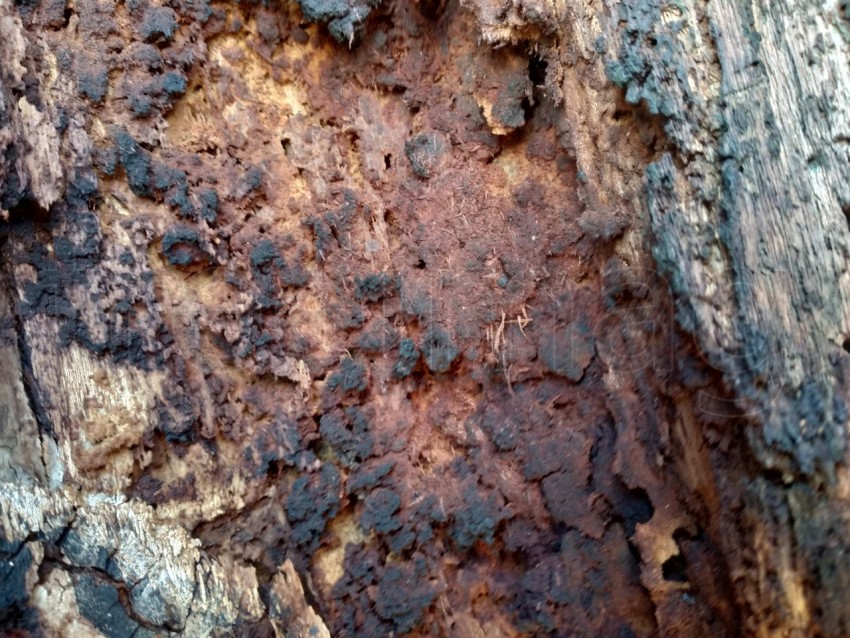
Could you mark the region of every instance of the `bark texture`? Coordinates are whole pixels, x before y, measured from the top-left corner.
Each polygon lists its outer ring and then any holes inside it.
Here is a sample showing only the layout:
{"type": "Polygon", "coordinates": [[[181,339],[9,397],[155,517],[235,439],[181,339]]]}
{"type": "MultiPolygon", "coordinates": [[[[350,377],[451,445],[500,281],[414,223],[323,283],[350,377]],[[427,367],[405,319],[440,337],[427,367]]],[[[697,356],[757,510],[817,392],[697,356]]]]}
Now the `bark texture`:
{"type": "Polygon", "coordinates": [[[0,603],[0,627],[15,635],[567,636],[850,636],[846,457],[848,314],[848,23],[843,7],[808,2],[475,0],[239,2],[196,0],[0,0],[0,603]]]}

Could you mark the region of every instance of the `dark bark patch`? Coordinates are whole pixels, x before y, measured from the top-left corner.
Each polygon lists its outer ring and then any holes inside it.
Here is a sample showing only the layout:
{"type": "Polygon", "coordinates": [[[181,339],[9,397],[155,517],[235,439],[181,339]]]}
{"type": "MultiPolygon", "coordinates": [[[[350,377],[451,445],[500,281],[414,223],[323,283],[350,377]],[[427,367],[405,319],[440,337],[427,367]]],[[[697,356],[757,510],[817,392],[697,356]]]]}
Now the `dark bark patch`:
{"type": "Polygon", "coordinates": [[[155,635],[141,626],[128,615],[119,597],[119,592],[115,586],[88,573],[82,573],[74,576],[73,580],[76,600],[81,613],[87,619],[101,632],[107,636],[119,638],[128,638],[141,635],[150,636],[155,635]]]}
{"type": "Polygon", "coordinates": [[[576,384],[581,380],[595,353],[594,339],[591,330],[585,321],[578,321],[546,332],[541,336],[537,355],[551,372],[565,377],[576,384]]]}
{"type": "Polygon", "coordinates": [[[292,530],[292,538],[293,542],[311,552],[318,547],[327,522],[336,515],[340,502],[341,478],[337,469],[331,464],[326,463],[316,475],[299,477],[294,483],[287,498],[285,508],[288,520],[292,530]]]}
{"type": "Polygon", "coordinates": [[[385,569],[379,580],[375,608],[379,616],[385,620],[392,622],[400,633],[408,632],[417,626],[421,620],[425,611],[432,603],[437,593],[424,576],[424,570],[420,561],[415,561],[413,565],[409,564],[392,565],[385,569]]]}
{"type": "Polygon", "coordinates": [[[177,28],[177,15],[174,10],[169,7],[149,7],[144,14],[139,28],[139,32],[145,42],[158,41],[162,41],[166,42],[171,40],[177,28]]]}
{"type": "Polygon", "coordinates": [[[421,345],[426,364],[431,372],[438,373],[444,373],[449,370],[459,354],[459,351],[448,332],[439,326],[435,326],[429,329],[421,345]]]}

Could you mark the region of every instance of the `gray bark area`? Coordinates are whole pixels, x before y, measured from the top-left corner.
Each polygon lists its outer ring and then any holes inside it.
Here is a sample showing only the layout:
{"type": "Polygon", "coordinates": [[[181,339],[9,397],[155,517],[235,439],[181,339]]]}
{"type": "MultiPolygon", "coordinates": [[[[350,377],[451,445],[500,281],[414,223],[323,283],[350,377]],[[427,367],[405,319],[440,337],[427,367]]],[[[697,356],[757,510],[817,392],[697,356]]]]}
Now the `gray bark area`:
{"type": "MultiPolygon", "coordinates": [[[[315,88],[349,67],[361,73],[371,61],[346,56],[386,13],[370,1],[278,3],[268,8],[151,2],[133,23],[129,4],[0,1],[0,430],[0,623],[34,635],[221,635],[253,629],[298,636],[387,632],[476,636],[544,635],[575,630],[580,636],[625,627],[634,635],[850,636],[847,454],[848,276],[850,25],[842,7],[811,2],[552,2],[545,0],[475,0],[415,3],[422,16],[467,25],[467,41],[443,39],[443,48],[479,71],[468,92],[483,132],[461,139],[438,128],[417,137],[385,116],[404,109],[358,85],[357,118],[345,119],[349,102],[315,88]],[[310,405],[304,420],[361,405],[328,397],[327,381],[336,377],[349,394],[361,392],[337,319],[347,312],[329,264],[350,274],[346,261],[317,240],[312,306],[291,292],[281,294],[314,343],[334,342],[332,353],[265,352],[230,363],[204,335],[212,331],[239,347],[248,299],[225,301],[207,270],[224,266],[220,241],[237,246],[247,211],[259,220],[283,200],[257,188],[245,167],[207,168],[186,159],[185,174],[230,192],[219,222],[177,237],[170,211],[186,204],[135,171],[148,161],[177,162],[187,147],[204,159],[206,143],[221,134],[253,160],[258,132],[284,124],[288,198],[328,203],[341,181],[378,210],[389,189],[370,176],[389,159],[379,140],[403,141],[412,176],[398,190],[439,211],[449,203],[429,200],[451,145],[473,150],[452,168],[499,194],[499,181],[474,162],[504,151],[541,111],[551,119],[569,166],[511,160],[538,180],[575,170],[575,182],[543,199],[575,198],[575,224],[562,232],[593,239],[562,272],[611,298],[639,282],[627,307],[605,307],[615,329],[586,338],[581,320],[568,319],[572,359],[552,360],[546,335],[510,368],[499,340],[525,337],[524,303],[515,302],[516,321],[488,326],[493,361],[469,353],[456,383],[439,375],[457,365],[458,350],[434,329],[416,336],[435,385],[391,393],[372,404],[401,420],[419,412],[451,425],[456,405],[501,406],[508,423],[522,390],[556,376],[547,411],[566,413],[585,401],[585,423],[600,409],[612,425],[608,435],[571,430],[566,467],[521,480],[502,438],[467,425],[465,434],[389,435],[415,451],[440,461],[464,446],[484,458],[478,474],[521,514],[517,493],[532,491],[525,530],[553,517],[557,554],[501,554],[492,547],[510,546],[506,507],[462,528],[472,506],[433,524],[455,530],[450,551],[386,557],[373,567],[381,510],[394,494],[383,486],[338,511],[339,465],[352,483],[361,459],[332,462],[262,431],[276,408],[310,405]],[[107,39],[156,45],[185,77],[180,90],[118,95],[102,62],[117,49],[107,39]],[[235,116],[228,102],[206,105],[185,86],[220,87],[227,72],[243,73],[248,89],[227,98],[262,106],[235,116]],[[512,599],[493,585],[464,598],[470,580],[503,569],[526,590],[512,599]],[[130,280],[139,348],[118,339],[126,327],[111,313],[130,280]],[[291,47],[276,58],[273,31],[287,20],[294,25],[288,44],[320,41],[308,62],[291,47]],[[292,503],[298,488],[320,516],[319,529],[302,545],[288,539],[314,522],[292,503]],[[298,90],[322,97],[328,133],[305,119],[298,90]],[[648,517],[598,505],[617,492],[651,504],[648,517]],[[527,617],[539,592],[557,589],[564,574],[562,599],[541,598],[549,616],[527,617]],[[289,467],[287,476],[256,480],[255,450],[266,465],[289,467]],[[358,170],[345,167],[345,135],[361,144],[358,170]],[[499,393],[474,389],[486,370],[498,370],[499,393]],[[303,86],[277,91],[266,81],[301,74],[303,86]],[[358,559],[381,575],[351,586],[358,559]],[[70,66],[62,49],[92,43],[70,66]],[[107,139],[115,141],[118,171],[104,159],[107,139]],[[287,557],[271,556],[282,536],[290,543],[287,557]],[[530,60],[540,68],[537,88],[526,75],[530,60]],[[149,494],[151,483],[168,487],[169,498],[149,494]],[[521,369],[545,365],[547,378],[521,369]],[[227,367],[230,386],[212,377],[227,367]],[[566,507],[552,492],[576,496],[566,507]],[[544,100],[533,117],[523,105],[544,100]],[[346,620],[346,607],[366,616],[346,620]]],[[[377,78],[382,90],[428,111],[428,90],[416,91],[409,66],[377,78]]],[[[371,268],[384,267],[404,246],[377,214],[367,236],[381,248],[371,268]]],[[[439,475],[398,489],[406,503],[452,484],[451,464],[431,460],[439,475]]],[[[446,501],[476,502],[469,491],[446,489],[446,501]]],[[[206,202],[194,180],[190,199],[197,210],[206,202]]],[[[125,60],[129,87],[142,72],[125,60]]],[[[446,229],[466,212],[461,212],[435,220],[446,229]]],[[[382,385],[377,363],[369,383],[382,385]]],[[[436,44],[412,29],[410,39],[436,44]]]]}

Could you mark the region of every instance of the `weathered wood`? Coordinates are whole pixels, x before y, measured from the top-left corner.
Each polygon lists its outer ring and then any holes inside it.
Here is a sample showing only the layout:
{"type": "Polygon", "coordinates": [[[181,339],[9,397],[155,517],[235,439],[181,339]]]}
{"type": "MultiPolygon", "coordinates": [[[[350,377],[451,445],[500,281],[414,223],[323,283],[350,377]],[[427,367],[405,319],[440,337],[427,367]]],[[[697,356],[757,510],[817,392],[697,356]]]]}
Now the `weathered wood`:
{"type": "MultiPolygon", "coordinates": [[[[179,527],[163,524],[149,506],[105,494],[89,493],[82,497],[75,490],[50,492],[18,483],[4,483],[0,527],[4,539],[3,552],[12,558],[4,568],[7,580],[3,587],[20,597],[14,602],[21,605],[29,594],[47,630],[65,636],[63,625],[70,622],[80,626],[75,631],[116,635],[156,635],[160,632],[197,636],[223,633],[239,622],[258,620],[267,611],[260,600],[255,570],[223,554],[213,559],[198,548],[199,542],[179,527]]],[[[289,563],[275,578],[269,595],[271,619],[282,619],[284,630],[295,636],[330,635],[304,598],[303,590],[289,563]]]]}
{"type": "Polygon", "coordinates": [[[811,3],[501,0],[274,3],[48,1],[0,2],[0,358],[0,554],[7,562],[0,625],[52,635],[208,634],[365,635],[849,635],[850,618],[840,595],[848,586],[846,483],[847,193],[847,27],[840,9],[811,3]]]}
{"type": "Polygon", "coordinates": [[[721,462],[727,484],[719,519],[740,532],[728,547],[750,634],[757,635],[848,635],[850,624],[842,597],[848,573],[845,545],[835,542],[835,530],[845,528],[848,517],[844,506],[847,411],[847,261],[847,92],[850,88],[846,15],[841,7],[812,2],[781,3],[686,2],[592,3],[586,6],[515,2],[506,14],[500,3],[473,2],[487,38],[495,42],[530,39],[550,47],[549,58],[563,63],[561,90],[568,116],[573,118],[578,160],[603,203],[609,194],[634,190],[634,175],[616,169],[622,158],[640,156],[631,144],[608,145],[611,122],[593,117],[607,101],[594,91],[601,74],[625,90],[625,98],[663,124],[663,139],[645,148],[651,152],[639,169],[646,174],[646,209],[638,228],[651,228],[653,255],[675,296],[677,321],[696,338],[705,360],[722,373],[736,405],[726,408],[700,391],[709,412],[740,417],[751,452],[762,464],[759,472],[721,462]],[[727,510],[743,506],[746,513],[739,521],[727,510]]]}

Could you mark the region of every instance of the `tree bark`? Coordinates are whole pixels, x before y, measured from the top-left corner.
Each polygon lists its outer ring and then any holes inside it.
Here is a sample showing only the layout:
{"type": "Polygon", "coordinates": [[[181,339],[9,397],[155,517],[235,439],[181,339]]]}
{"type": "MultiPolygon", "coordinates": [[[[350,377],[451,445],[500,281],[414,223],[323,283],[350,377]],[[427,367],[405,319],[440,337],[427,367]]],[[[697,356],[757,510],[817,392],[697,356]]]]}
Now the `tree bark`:
{"type": "Polygon", "coordinates": [[[847,485],[848,245],[848,16],[843,7],[807,2],[551,2],[544,0],[213,2],[206,0],[0,0],[0,416],[0,625],[8,635],[579,636],[850,636],[847,485]]]}

